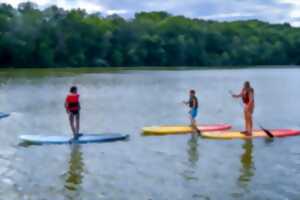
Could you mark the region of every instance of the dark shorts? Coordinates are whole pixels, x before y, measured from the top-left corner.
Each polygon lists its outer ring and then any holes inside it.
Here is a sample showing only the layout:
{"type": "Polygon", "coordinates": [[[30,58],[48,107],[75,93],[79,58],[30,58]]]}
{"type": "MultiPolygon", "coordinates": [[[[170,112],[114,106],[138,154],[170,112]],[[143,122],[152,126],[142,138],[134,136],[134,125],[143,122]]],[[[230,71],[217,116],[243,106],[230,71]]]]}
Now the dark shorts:
{"type": "Polygon", "coordinates": [[[79,115],[79,110],[75,110],[77,111],[70,111],[70,114],[74,116],[79,115]]]}

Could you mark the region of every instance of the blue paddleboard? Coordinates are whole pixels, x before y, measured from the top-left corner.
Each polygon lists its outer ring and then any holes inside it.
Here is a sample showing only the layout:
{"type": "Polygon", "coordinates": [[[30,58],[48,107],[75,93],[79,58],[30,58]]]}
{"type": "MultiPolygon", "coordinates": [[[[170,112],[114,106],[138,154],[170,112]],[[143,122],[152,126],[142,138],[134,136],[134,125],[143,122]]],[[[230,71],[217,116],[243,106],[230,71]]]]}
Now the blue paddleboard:
{"type": "Polygon", "coordinates": [[[10,114],[0,112],[0,119],[3,118],[9,117],[10,114]]]}
{"type": "Polygon", "coordinates": [[[63,136],[65,135],[59,136],[55,136],[35,135],[22,135],[19,137],[22,142],[34,144],[75,144],[93,143],[112,142],[121,140],[125,140],[130,137],[129,136],[129,135],[116,134],[110,133],[112,134],[84,134],[78,138],[76,139],[75,139],[71,136],[63,136]]]}

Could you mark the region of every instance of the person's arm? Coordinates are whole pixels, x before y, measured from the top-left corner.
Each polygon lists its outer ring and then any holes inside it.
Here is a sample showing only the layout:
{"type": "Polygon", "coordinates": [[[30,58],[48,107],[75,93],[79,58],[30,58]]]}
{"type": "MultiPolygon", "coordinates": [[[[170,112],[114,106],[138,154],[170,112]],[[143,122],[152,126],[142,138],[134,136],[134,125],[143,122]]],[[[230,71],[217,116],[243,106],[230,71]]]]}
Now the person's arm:
{"type": "Polygon", "coordinates": [[[67,111],[67,100],[65,100],[64,105],[64,106],[67,111]]]}
{"type": "Polygon", "coordinates": [[[241,94],[232,94],[232,97],[235,98],[241,98],[243,95],[243,90],[239,93],[241,94]]]}
{"type": "Polygon", "coordinates": [[[65,109],[67,113],[69,112],[68,109],[67,97],[64,104],[65,108],[65,109]]]}

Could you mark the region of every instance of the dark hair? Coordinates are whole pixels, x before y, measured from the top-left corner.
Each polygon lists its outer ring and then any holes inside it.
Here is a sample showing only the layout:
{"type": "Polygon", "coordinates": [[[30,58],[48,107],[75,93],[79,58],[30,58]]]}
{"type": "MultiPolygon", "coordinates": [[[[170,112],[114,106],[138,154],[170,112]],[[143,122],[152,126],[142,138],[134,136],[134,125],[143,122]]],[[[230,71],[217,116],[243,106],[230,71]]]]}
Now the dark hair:
{"type": "Polygon", "coordinates": [[[190,90],[190,91],[191,94],[195,94],[196,93],[195,90],[190,90]]]}
{"type": "Polygon", "coordinates": [[[72,86],[70,89],[71,94],[72,93],[76,93],[77,91],[77,87],[76,86],[72,86]]]}
{"type": "Polygon", "coordinates": [[[245,89],[246,88],[250,88],[251,86],[250,87],[250,82],[248,81],[247,80],[244,84],[245,89]]]}

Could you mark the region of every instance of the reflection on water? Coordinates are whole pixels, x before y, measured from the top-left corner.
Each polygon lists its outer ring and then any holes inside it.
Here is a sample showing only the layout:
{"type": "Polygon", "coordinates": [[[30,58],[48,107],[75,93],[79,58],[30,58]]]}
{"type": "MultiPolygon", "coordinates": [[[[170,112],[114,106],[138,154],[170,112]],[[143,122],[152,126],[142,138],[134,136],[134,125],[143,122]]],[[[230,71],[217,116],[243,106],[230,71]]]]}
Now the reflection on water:
{"type": "Polygon", "coordinates": [[[264,141],[265,145],[269,146],[270,145],[274,142],[274,138],[272,138],[268,137],[264,139],[264,141]]]}
{"type": "Polygon", "coordinates": [[[66,178],[64,187],[65,187],[67,194],[69,194],[65,197],[70,200],[76,199],[79,195],[81,185],[83,178],[84,164],[82,154],[80,147],[81,146],[77,144],[73,144],[71,147],[71,153],[69,163],[69,167],[66,178]]]}
{"type": "Polygon", "coordinates": [[[198,138],[199,138],[198,134],[192,134],[190,139],[188,141],[188,147],[187,149],[189,165],[188,163],[188,169],[184,170],[183,174],[183,178],[188,181],[194,180],[198,180],[198,178],[195,174],[195,168],[197,167],[197,163],[199,159],[198,146],[198,138]]]}
{"type": "Polygon", "coordinates": [[[198,134],[192,134],[192,135],[188,142],[188,158],[190,163],[192,167],[196,167],[197,163],[198,159],[199,161],[198,145],[198,134]]]}
{"type": "Polygon", "coordinates": [[[252,152],[253,150],[253,144],[251,140],[246,140],[244,144],[243,145],[243,149],[244,151],[240,158],[241,164],[242,165],[241,169],[241,173],[239,179],[238,179],[240,186],[245,187],[247,187],[248,183],[252,182],[251,181],[251,179],[254,175],[254,165],[252,152]]]}

